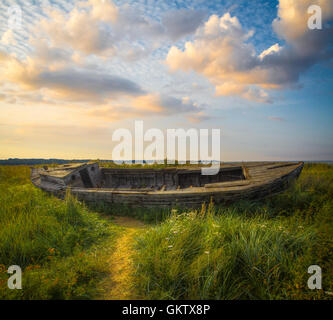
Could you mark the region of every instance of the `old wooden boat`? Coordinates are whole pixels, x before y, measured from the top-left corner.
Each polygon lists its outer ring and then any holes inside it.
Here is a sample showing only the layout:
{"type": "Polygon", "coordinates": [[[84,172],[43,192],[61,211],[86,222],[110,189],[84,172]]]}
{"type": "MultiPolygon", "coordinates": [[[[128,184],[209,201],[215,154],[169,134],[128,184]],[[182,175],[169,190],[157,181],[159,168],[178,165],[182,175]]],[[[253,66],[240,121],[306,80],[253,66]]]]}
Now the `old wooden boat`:
{"type": "Polygon", "coordinates": [[[97,202],[101,201],[112,204],[122,204],[132,206],[154,207],[189,206],[193,207],[199,206],[204,202],[208,203],[211,199],[216,203],[228,203],[238,201],[242,199],[260,199],[275,194],[284,190],[300,175],[304,162],[248,162],[244,163],[221,164],[219,171],[216,175],[202,175],[199,167],[169,167],[160,169],[146,168],[139,169],[131,168],[107,168],[99,167],[98,163],[80,163],[60,165],[56,167],[32,168],[31,179],[35,186],[59,197],[63,198],[68,190],[80,200],[88,202],[97,202]]]}

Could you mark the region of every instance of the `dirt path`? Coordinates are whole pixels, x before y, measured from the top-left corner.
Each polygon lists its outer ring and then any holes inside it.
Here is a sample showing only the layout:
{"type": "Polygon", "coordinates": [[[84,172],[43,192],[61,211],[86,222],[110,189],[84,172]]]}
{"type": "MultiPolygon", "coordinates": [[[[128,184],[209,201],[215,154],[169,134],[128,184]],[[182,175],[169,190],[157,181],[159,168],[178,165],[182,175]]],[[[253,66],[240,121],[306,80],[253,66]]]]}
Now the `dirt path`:
{"type": "Polygon", "coordinates": [[[110,273],[110,277],[102,284],[104,293],[103,299],[110,300],[124,300],[141,299],[134,293],[133,282],[134,266],[131,258],[133,253],[133,240],[136,234],[140,232],[145,226],[143,223],[135,219],[127,217],[117,217],[112,221],[116,224],[125,228],[123,232],[117,240],[115,248],[108,261],[110,273]]]}

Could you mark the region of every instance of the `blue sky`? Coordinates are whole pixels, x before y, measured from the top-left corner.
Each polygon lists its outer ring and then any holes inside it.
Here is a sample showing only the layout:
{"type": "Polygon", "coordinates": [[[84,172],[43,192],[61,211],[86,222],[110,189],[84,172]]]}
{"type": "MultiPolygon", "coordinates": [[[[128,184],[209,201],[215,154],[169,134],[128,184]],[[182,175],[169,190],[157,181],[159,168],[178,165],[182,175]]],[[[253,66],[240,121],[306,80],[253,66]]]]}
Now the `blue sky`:
{"type": "Polygon", "coordinates": [[[333,5],[330,0],[224,1],[112,1],[104,0],[74,1],[17,1],[1,1],[0,8],[0,158],[17,157],[101,158],[110,160],[113,147],[112,134],[118,128],[134,129],[134,120],[143,120],[145,129],[192,128],[221,129],[221,159],[226,161],[255,160],[333,160],[333,59],[333,5]],[[310,30],[307,25],[309,17],[307,10],[310,5],[320,5],[322,13],[322,30],[310,30]],[[7,23],[16,8],[22,11],[21,27],[7,23]]]}

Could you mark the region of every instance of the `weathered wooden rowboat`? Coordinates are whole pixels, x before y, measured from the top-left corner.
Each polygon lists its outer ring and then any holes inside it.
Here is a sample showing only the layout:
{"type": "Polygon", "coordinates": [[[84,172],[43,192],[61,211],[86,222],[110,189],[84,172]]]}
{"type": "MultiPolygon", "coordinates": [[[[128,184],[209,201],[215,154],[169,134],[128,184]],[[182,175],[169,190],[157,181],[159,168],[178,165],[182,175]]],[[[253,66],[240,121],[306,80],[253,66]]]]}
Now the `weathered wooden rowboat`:
{"type": "Polygon", "coordinates": [[[31,179],[35,186],[59,197],[63,198],[68,190],[80,200],[88,202],[97,202],[101,201],[112,204],[122,204],[132,206],[155,207],[188,206],[194,207],[208,202],[212,199],[215,203],[229,203],[244,199],[260,199],[275,194],[284,190],[300,175],[304,162],[249,162],[245,163],[221,164],[218,174],[214,175],[201,175],[201,168],[186,167],[155,169],[150,168],[136,169],[100,168],[98,163],[70,164],[60,165],[56,167],[32,168],[31,179]]]}

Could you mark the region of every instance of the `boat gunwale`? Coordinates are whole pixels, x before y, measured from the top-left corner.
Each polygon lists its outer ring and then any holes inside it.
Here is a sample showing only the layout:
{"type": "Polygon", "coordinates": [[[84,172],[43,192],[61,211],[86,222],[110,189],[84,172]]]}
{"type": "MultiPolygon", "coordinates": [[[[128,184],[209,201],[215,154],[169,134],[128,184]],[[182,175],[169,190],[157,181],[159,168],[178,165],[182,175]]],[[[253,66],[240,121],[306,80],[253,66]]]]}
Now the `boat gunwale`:
{"type": "MultiPolygon", "coordinates": [[[[268,167],[282,162],[259,162],[236,164],[246,170],[248,169],[249,173],[244,180],[237,181],[247,181],[250,183],[242,186],[209,188],[205,187],[197,187],[181,189],[141,191],[137,189],[129,190],[122,190],[111,188],[95,188],[73,187],[60,185],[56,182],[52,182],[47,186],[41,184],[40,174],[31,178],[32,183],[37,187],[58,197],[64,198],[67,191],[69,191],[80,200],[88,202],[105,201],[111,204],[122,204],[131,206],[156,207],[169,207],[174,205],[187,206],[196,206],[208,201],[213,198],[216,202],[232,202],[244,199],[260,199],[271,196],[284,191],[291,181],[297,178],[301,172],[305,162],[294,162],[290,166],[283,168],[276,168],[278,171],[271,170],[267,170],[268,167]],[[261,175],[265,170],[275,174],[261,175]]],[[[79,168],[88,166],[92,163],[88,163],[79,168]]],[[[233,170],[237,165],[232,166],[233,170]]],[[[199,167],[196,172],[201,169],[199,167]]]]}
{"type": "Polygon", "coordinates": [[[90,193],[94,192],[99,193],[109,193],[129,195],[133,195],[166,196],[175,195],[179,196],[202,195],[208,195],[218,193],[232,193],[238,190],[240,192],[248,189],[268,186],[273,184],[277,181],[289,176],[293,176],[294,172],[303,167],[304,162],[299,162],[294,164],[295,168],[288,172],[282,175],[279,175],[269,180],[261,181],[255,181],[251,177],[241,181],[249,181],[250,183],[246,185],[240,186],[233,186],[227,187],[225,186],[213,188],[211,187],[197,187],[181,189],[175,189],[162,191],[160,190],[144,191],[134,190],[122,190],[111,188],[91,188],[73,187],[69,187],[69,186],[61,188],[63,191],[67,189],[73,192],[78,193],[90,193]]]}

